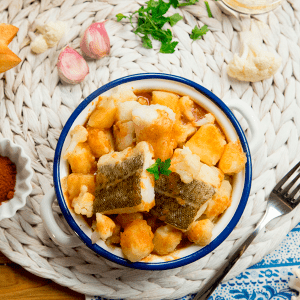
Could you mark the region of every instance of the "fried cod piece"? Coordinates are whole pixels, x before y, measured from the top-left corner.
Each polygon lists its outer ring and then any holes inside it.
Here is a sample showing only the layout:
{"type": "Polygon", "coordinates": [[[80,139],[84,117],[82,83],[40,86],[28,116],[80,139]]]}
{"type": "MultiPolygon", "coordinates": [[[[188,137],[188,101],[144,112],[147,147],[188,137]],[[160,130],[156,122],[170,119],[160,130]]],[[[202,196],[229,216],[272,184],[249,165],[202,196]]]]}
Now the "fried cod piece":
{"type": "Polygon", "coordinates": [[[71,167],[73,173],[81,173],[86,174],[90,173],[95,166],[95,158],[87,142],[83,142],[85,143],[78,143],[74,150],[68,158],[68,161],[71,167]]]}
{"type": "Polygon", "coordinates": [[[113,138],[111,133],[110,130],[106,129],[102,130],[97,128],[89,127],[87,128],[88,134],[87,141],[93,154],[95,157],[99,157],[110,152],[114,151],[113,138]]]}
{"type": "Polygon", "coordinates": [[[184,183],[181,179],[179,174],[173,172],[168,176],[160,174],[159,179],[155,181],[155,205],[150,212],[155,216],[166,223],[182,231],[186,231],[193,222],[202,215],[206,208],[206,202],[215,194],[215,189],[211,186],[199,180],[194,180],[188,183],[184,183]]]}
{"type": "Polygon", "coordinates": [[[211,240],[212,236],[212,232],[214,225],[209,219],[202,219],[204,220],[200,220],[193,223],[187,233],[187,236],[190,241],[200,246],[205,246],[209,244],[211,240]]]}
{"type": "Polygon", "coordinates": [[[129,224],[125,229],[123,233],[121,233],[121,238],[120,243],[122,251],[125,257],[132,262],[136,262],[148,256],[152,252],[154,247],[153,242],[153,234],[150,227],[145,220],[136,219],[129,224]]]}
{"type": "Polygon", "coordinates": [[[227,144],[219,162],[219,168],[226,174],[233,175],[231,174],[238,173],[243,170],[247,161],[246,155],[243,151],[242,147],[239,140],[235,142],[230,142],[227,144]]]}
{"type": "Polygon", "coordinates": [[[220,187],[212,198],[209,202],[207,207],[205,213],[208,218],[212,219],[218,216],[224,212],[231,204],[231,197],[232,187],[229,181],[227,180],[222,181],[222,182],[220,187]]]}
{"type": "Polygon", "coordinates": [[[213,124],[206,124],[201,126],[198,130],[185,145],[190,148],[191,151],[199,156],[202,162],[210,166],[215,166],[220,159],[222,154],[223,154],[224,148],[226,144],[225,138],[217,126],[213,124]]]}
{"type": "Polygon", "coordinates": [[[116,152],[104,155],[98,160],[98,168],[96,178],[96,188],[94,206],[94,213],[99,212],[106,214],[132,213],[142,211],[148,211],[155,205],[154,196],[154,180],[153,175],[146,171],[154,162],[153,158],[153,152],[150,145],[146,142],[141,142],[135,147],[126,149],[121,152],[116,152]]]}
{"type": "Polygon", "coordinates": [[[153,242],[154,246],[154,252],[158,254],[159,255],[166,255],[174,251],[175,249],[181,241],[183,235],[182,231],[178,230],[170,225],[165,225],[167,226],[162,226],[157,229],[154,234],[153,242]]]}
{"type": "Polygon", "coordinates": [[[67,190],[69,195],[69,199],[72,200],[73,198],[78,196],[80,192],[80,190],[83,185],[87,187],[89,193],[93,194],[94,196],[95,190],[95,178],[93,174],[72,173],[71,173],[67,178],[67,190]]]}
{"type": "Polygon", "coordinates": [[[132,111],[132,116],[134,124],[136,135],[137,142],[144,141],[148,142],[153,148],[156,160],[158,157],[163,161],[173,156],[173,150],[176,146],[176,142],[173,136],[173,127],[175,120],[175,115],[173,111],[169,108],[165,106],[157,105],[149,105],[151,106],[142,105],[141,107],[137,108],[132,111]]]}
{"type": "Polygon", "coordinates": [[[133,89],[128,85],[124,84],[114,88],[110,97],[114,102],[116,104],[120,102],[133,101],[137,101],[137,99],[138,97],[134,94],[133,89]]]}

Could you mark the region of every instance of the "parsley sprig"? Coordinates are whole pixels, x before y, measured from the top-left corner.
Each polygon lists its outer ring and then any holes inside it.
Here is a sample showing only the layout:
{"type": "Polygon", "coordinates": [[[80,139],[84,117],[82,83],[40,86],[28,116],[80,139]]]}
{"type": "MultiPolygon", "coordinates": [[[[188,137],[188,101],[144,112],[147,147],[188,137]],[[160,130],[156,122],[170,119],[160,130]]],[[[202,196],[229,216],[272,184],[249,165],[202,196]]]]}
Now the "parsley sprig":
{"type": "Polygon", "coordinates": [[[169,17],[164,16],[171,6],[175,8],[183,6],[193,5],[200,0],[171,0],[167,3],[162,0],[150,0],[146,2],[147,6],[143,6],[138,10],[133,13],[129,16],[126,16],[120,13],[116,15],[118,22],[125,18],[129,19],[130,23],[133,28],[133,32],[141,38],[144,47],[150,49],[153,47],[150,37],[161,42],[160,53],[174,53],[176,47],[178,43],[177,41],[173,41],[173,37],[171,29],[163,29],[163,26],[167,23],[169,23],[171,27],[184,18],[180,14],[176,13],[169,17]],[[133,23],[133,18],[136,14],[138,18],[136,26],[133,23]]]}
{"type": "Polygon", "coordinates": [[[147,170],[150,173],[154,175],[155,180],[158,180],[160,174],[167,175],[167,176],[171,174],[172,172],[169,168],[171,164],[171,160],[169,159],[168,159],[163,162],[162,162],[160,158],[158,158],[155,163],[150,166],[147,170]]]}

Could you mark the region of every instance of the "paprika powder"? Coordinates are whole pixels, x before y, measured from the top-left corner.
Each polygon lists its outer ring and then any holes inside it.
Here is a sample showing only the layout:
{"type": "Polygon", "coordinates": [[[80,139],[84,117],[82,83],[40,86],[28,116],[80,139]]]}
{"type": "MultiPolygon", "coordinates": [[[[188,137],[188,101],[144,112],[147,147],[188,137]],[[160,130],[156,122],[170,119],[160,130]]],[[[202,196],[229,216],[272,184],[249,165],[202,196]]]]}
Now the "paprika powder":
{"type": "Polygon", "coordinates": [[[4,201],[12,199],[14,196],[16,180],[16,165],[7,157],[0,156],[0,206],[3,201],[4,201]]]}

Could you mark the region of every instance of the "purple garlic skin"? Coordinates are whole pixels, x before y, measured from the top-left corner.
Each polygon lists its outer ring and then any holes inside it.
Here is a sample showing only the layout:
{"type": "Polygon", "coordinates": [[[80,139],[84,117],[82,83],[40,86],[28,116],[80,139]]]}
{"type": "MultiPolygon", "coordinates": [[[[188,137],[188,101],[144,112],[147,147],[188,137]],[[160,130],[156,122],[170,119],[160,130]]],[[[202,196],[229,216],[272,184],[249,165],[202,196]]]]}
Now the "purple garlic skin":
{"type": "Polygon", "coordinates": [[[105,22],[101,22],[97,23],[92,24],[86,29],[84,34],[81,40],[80,46],[83,53],[87,56],[94,59],[99,59],[105,56],[108,56],[110,52],[110,40],[104,25],[105,25],[105,22]]]}
{"type": "Polygon", "coordinates": [[[57,66],[58,72],[60,79],[67,83],[72,84],[77,84],[83,81],[86,76],[89,72],[89,68],[86,62],[82,56],[75,50],[67,45],[61,52],[58,58],[57,66]]]}

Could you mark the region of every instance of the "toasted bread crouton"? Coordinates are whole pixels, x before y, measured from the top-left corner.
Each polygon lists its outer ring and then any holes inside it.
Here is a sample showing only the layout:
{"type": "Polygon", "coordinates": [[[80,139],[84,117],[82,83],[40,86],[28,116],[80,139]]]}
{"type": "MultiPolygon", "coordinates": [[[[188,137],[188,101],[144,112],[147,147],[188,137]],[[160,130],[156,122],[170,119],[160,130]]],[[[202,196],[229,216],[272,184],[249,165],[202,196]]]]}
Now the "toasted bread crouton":
{"type": "Polygon", "coordinates": [[[153,242],[153,234],[150,227],[145,220],[136,219],[127,226],[124,231],[121,235],[121,239],[120,243],[124,256],[132,262],[139,261],[147,256],[152,252],[154,247],[153,242]]]}
{"type": "Polygon", "coordinates": [[[91,174],[71,173],[67,178],[67,188],[69,196],[70,201],[71,200],[79,195],[81,187],[84,185],[88,188],[88,192],[94,195],[95,193],[95,178],[93,174],[92,174],[91,174]]]}
{"type": "Polygon", "coordinates": [[[188,239],[196,244],[200,246],[205,246],[209,244],[211,240],[212,236],[212,232],[214,225],[209,219],[202,219],[204,220],[200,220],[193,223],[187,233],[188,239]]]}
{"type": "Polygon", "coordinates": [[[113,131],[116,144],[116,147],[118,151],[122,151],[127,148],[130,147],[134,147],[135,142],[136,138],[135,134],[134,123],[131,121],[126,122],[122,122],[118,121],[113,126],[113,131]]]}
{"type": "Polygon", "coordinates": [[[83,143],[79,143],[75,148],[71,155],[69,156],[68,161],[71,167],[73,173],[81,173],[86,174],[90,173],[95,166],[96,166],[95,162],[95,158],[92,153],[90,148],[87,142],[83,143]]]}
{"type": "Polygon", "coordinates": [[[212,166],[209,166],[205,164],[201,163],[200,171],[199,172],[196,178],[199,180],[201,180],[206,183],[212,185],[214,188],[219,189],[224,178],[224,174],[221,170],[216,167],[212,166]]]}
{"type": "Polygon", "coordinates": [[[111,134],[110,130],[105,129],[103,130],[97,128],[89,127],[87,128],[88,134],[87,141],[93,154],[95,157],[99,157],[110,152],[114,151],[113,140],[112,134],[111,134]]]}
{"type": "Polygon", "coordinates": [[[96,213],[96,220],[97,224],[96,225],[96,229],[99,234],[101,239],[105,241],[106,240],[113,235],[116,225],[112,219],[100,213],[96,213]]]}
{"type": "Polygon", "coordinates": [[[153,242],[154,246],[154,252],[158,254],[159,255],[166,255],[172,252],[173,252],[180,242],[182,238],[183,232],[169,225],[165,225],[167,226],[162,226],[157,229],[154,234],[153,242]]]}
{"type": "Polygon", "coordinates": [[[179,119],[180,117],[180,111],[178,103],[179,98],[176,94],[168,92],[158,91],[153,91],[152,94],[152,104],[159,104],[170,108],[176,115],[176,119],[179,119]]]}
{"type": "Polygon", "coordinates": [[[243,170],[247,160],[246,155],[243,151],[242,147],[241,146],[240,141],[236,141],[235,143],[231,142],[227,144],[219,162],[219,168],[226,174],[231,174],[238,173],[242,170],[243,170]]]}
{"type": "Polygon", "coordinates": [[[208,203],[208,205],[205,212],[206,216],[211,219],[212,218],[216,217],[223,213],[231,204],[231,195],[232,187],[228,180],[223,180],[220,187],[212,198],[208,203]]]}
{"type": "Polygon", "coordinates": [[[190,96],[184,96],[179,99],[179,105],[180,111],[184,118],[189,121],[193,121],[195,120],[195,116],[193,115],[194,103],[189,97],[190,96]]]}
{"type": "Polygon", "coordinates": [[[99,101],[96,108],[89,117],[88,126],[94,127],[100,129],[106,129],[110,128],[113,124],[114,123],[117,110],[117,108],[114,102],[114,101],[107,97],[103,97],[99,96],[99,101]]]}
{"type": "Polygon", "coordinates": [[[132,110],[141,106],[141,105],[139,102],[135,101],[128,101],[124,102],[121,102],[117,104],[117,110],[116,117],[116,121],[124,122],[131,121],[132,119],[132,110]]]}
{"type": "Polygon", "coordinates": [[[72,207],[73,207],[76,214],[86,215],[88,217],[92,217],[93,213],[93,203],[95,198],[92,194],[88,192],[88,190],[87,186],[83,185],[82,187],[81,185],[80,193],[78,197],[74,197],[72,201],[72,207]]]}
{"type": "Polygon", "coordinates": [[[189,137],[190,137],[196,132],[197,128],[190,123],[184,124],[180,120],[176,120],[175,125],[174,123],[173,129],[174,139],[176,140],[177,144],[178,147],[182,147],[185,143],[189,137]]]}
{"type": "Polygon", "coordinates": [[[223,153],[226,143],[225,138],[217,126],[213,124],[205,124],[199,128],[199,129],[186,144],[190,149],[193,153],[199,155],[202,162],[210,166],[216,165],[220,158],[223,153]]]}

